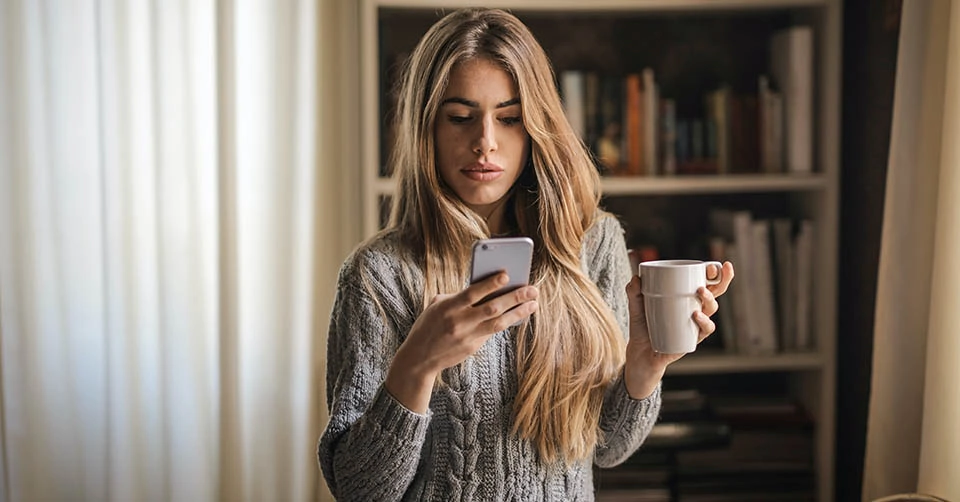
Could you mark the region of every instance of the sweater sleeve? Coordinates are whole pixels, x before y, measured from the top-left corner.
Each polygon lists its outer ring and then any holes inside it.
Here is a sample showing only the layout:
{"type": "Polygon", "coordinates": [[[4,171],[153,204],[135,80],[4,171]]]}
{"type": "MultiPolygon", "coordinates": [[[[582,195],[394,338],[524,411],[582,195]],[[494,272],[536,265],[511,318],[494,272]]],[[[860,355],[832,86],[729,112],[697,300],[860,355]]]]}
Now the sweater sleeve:
{"type": "MultiPolygon", "coordinates": [[[[661,401],[660,386],[649,396],[639,400],[630,398],[622,376],[611,385],[605,396],[599,424],[603,433],[603,440],[596,450],[594,461],[599,467],[611,467],[622,463],[636,451],[651,431],[659,413],[661,401]]],[[[585,256],[587,263],[591,264],[591,274],[618,322],[625,338],[629,338],[629,314],[626,287],[633,275],[621,226],[614,216],[604,216],[596,224],[599,235],[592,255],[585,256]]]]}
{"type": "Polygon", "coordinates": [[[395,298],[384,297],[383,291],[374,284],[376,266],[366,262],[361,266],[349,259],[341,270],[329,328],[327,354],[327,402],[330,420],[319,442],[318,453],[320,467],[332,492],[339,501],[367,500],[390,501],[401,499],[415,475],[431,415],[421,415],[407,409],[389,394],[383,386],[387,371],[401,340],[397,332],[395,319],[402,308],[395,298]]]}

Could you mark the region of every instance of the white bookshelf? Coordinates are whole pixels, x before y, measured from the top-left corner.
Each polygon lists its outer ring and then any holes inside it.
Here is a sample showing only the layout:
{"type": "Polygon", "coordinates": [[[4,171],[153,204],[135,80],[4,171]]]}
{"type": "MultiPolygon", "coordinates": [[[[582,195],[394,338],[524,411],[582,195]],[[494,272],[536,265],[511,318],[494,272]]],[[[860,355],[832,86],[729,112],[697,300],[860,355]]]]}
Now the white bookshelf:
{"type": "Polygon", "coordinates": [[[380,176],[381,101],[379,25],[381,9],[421,11],[432,19],[444,11],[478,5],[508,8],[522,17],[524,12],[565,13],[572,15],[615,15],[619,12],[653,16],[675,13],[724,16],[732,14],[783,11],[814,27],[814,174],[804,175],[771,175],[749,174],[704,176],[602,177],[602,194],[616,198],[673,196],[692,197],[771,195],[788,199],[792,210],[816,222],[813,320],[815,351],[756,356],[703,352],[687,356],[670,367],[666,376],[715,375],[719,378],[734,373],[762,374],[771,372],[787,375],[792,389],[816,420],[815,461],[818,501],[831,502],[834,496],[834,463],[836,347],[840,102],[841,0],[591,0],[524,0],[488,2],[465,0],[361,0],[359,7],[361,201],[363,208],[363,236],[370,236],[379,229],[384,200],[394,193],[394,181],[380,176]]]}

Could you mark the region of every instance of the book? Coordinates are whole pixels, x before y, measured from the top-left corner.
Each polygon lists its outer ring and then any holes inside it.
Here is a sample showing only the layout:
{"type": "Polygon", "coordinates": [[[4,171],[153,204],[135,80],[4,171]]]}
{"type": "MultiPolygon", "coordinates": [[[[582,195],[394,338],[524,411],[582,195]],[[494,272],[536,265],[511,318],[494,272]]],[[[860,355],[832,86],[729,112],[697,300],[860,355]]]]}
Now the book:
{"type": "Polygon", "coordinates": [[[595,502],[672,502],[671,490],[667,487],[650,487],[648,488],[627,488],[608,490],[598,490],[595,496],[595,502]]]}
{"type": "Polygon", "coordinates": [[[787,218],[775,218],[772,222],[773,239],[772,237],[775,284],[777,296],[778,317],[780,336],[780,346],[783,351],[792,351],[797,349],[796,328],[796,271],[794,265],[794,249],[792,233],[793,220],[787,218]]]}
{"type": "Polygon", "coordinates": [[[758,79],[758,138],[760,154],[760,171],[766,173],[783,173],[783,103],[781,94],[770,88],[769,78],[765,75],[761,75],[758,79]]]}
{"type": "Polygon", "coordinates": [[[659,129],[658,124],[659,108],[659,90],[655,80],[654,71],[650,68],[644,68],[641,74],[643,86],[643,124],[642,128],[643,134],[643,173],[647,175],[658,175],[658,141],[659,129]]]}
{"type": "Polygon", "coordinates": [[[645,122],[644,118],[645,114],[644,110],[645,102],[642,78],[641,74],[629,74],[625,79],[625,91],[624,116],[625,120],[624,135],[624,149],[627,175],[640,175],[645,174],[645,147],[646,143],[644,130],[645,122]]]}
{"type": "Polygon", "coordinates": [[[776,347],[771,344],[771,333],[764,335],[763,324],[757,307],[758,303],[757,296],[763,291],[756,276],[757,272],[753,266],[756,252],[754,241],[753,218],[749,211],[741,210],[713,209],[709,215],[712,232],[727,241],[726,251],[729,259],[735,266],[737,277],[730,285],[734,322],[736,334],[736,346],[739,353],[750,355],[772,354],[776,347]]]}
{"type": "Polygon", "coordinates": [[[596,141],[596,153],[598,160],[607,173],[617,174],[626,158],[623,147],[624,143],[623,135],[624,131],[624,88],[625,80],[619,77],[610,75],[602,75],[600,79],[598,130],[599,136],[596,141]]]}
{"type": "MultiPolygon", "coordinates": [[[[727,297],[724,301],[718,302],[719,306],[719,311],[715,314],[717,330],[721,337],[724,351],[728,353],[737,353],[737,348],[736,341],[737,335],[734,312],[733,288],[728,288],[727,297]]],[[[734,262],[729,255],[727,241],[721,237],[713,237],[709,239],[709,256],[711,260],[722,262],[727,261],[734,262]]]]}
{"type": "Polygon", "coordinates": [[[785,168],[788,173],[809,173],[813,171],[813,35],[812,28],[808,26],[795,26],[776,32],[771,39],[770,64],[771,72],[782,94],[784,103],[784,128],[785,168]]]}
{"type": "Polygon", "coordinates": [[[708,121],[712,123],[715,130],[715,152],[718,174],[726,174],[730,172],[730,135],[729,120],[731,91],[729,87],[724,86],[707,94],[705,98],[705,105],[708,121]]]}
{"type": "Polygon", "coordinates": [[[586,72],[584,75],[584,104],[583,108],[584,114],[584,142],[589,149],[595,152],[597,147],[597,142],[601,135],[602,128],[599,109],[601,100],[600,95],[601,91],[600,76],[595,72],[586,72]]]}
{"type": "Polygon", "coordinates": [[[735,173],[760,173],[759,150],[759,117],[757,96],[751,95],[731,95],[729,103],[729,130],[730,162],[729,171],[735,173]]]}
{"type": "Polygon", "coordinates": [[[813,348],[812,324],[813,278],[815,265],[814,260],[814,243],[815,223],[811,220],[802,220],[799,226],[799,231],[796,238],[796,299],[796,345],[798,350],[809,350],[813,348]]]}
{"type": "Polygon", "coordinates": [[[561,82],[561,91],[564,113],[571,127],[581,140],[586,142],[586,138],[585,93],[585,80],[583,72],[572,70],[562,71],[560,78],[561,82]]]}
{"type": "Polygon", "coordinates": [[[665,175],[671,175],[676,174],[677,154],[677,135],[676,112],[676,102],[672,99],[665,98],[660,100],[660,169],[659,173],[665,175]]]}
{"type": "Polygon", "coordinates": [[[667,450],[671,451],[686,450],[697,450],[725,446],[730,442],[731,430],[727,424],[713,420],[699,420],[693,421],[659,422],[653,427],[644,442],[644,448],[655,450],[667,450]]]}
{"type": "Polygon", "coordinates": [[[758,335],[761,339],[761,345],[760,350],[764,353],[774,353],[779,351],[779,333],[775,307],[775,290],[773,284],[773,272],[771,263],[770,222],[766,220],[753,220],[751,229],[753,233],[752,238],[753,249],[751,262],[747,264],[751,269],[749,275],[753,280],[753,311],[756,315],[758,335]]]}

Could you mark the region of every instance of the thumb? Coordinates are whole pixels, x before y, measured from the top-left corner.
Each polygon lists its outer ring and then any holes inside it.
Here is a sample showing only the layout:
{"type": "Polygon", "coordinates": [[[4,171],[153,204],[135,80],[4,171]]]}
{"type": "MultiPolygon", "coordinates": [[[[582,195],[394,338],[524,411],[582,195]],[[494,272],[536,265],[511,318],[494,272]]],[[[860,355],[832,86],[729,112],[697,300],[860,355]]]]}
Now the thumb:
{"type": "Polygon", "coordinates": [[[452,296],[454,296],[450,294],[437,294],[437,295],[433,297],[429,303],[429,306],[432,306],[452,296]]]}

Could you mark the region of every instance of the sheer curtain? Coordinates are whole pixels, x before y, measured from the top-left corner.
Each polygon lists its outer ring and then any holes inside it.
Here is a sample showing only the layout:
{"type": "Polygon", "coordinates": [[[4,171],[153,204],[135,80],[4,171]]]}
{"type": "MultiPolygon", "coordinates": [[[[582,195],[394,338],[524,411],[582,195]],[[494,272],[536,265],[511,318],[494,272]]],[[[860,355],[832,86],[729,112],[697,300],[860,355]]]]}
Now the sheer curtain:
{"type": "Polygon", "coordinates": [[[862,499],[867,501],[896,493],[919,492],[951,500],[960,500],[960,479],[956,476],[960,458],[960,342],[957,332],[960,321],[956,290],[960,280],[960,68],[960,6],[947,0],[908,0],[903,2],[892,132],[879,271],[872,378],[862,499]]]}
{"type": "MultiPolygon", "coordinates": [[[[322,338],[336,268],[350,242],[351,211],[340,204],[348,179],[336,172],[348,157],[329,123],[339,108],[317,99],[339,93],[339,80],[317,78],[338,64],[333,51],[321,50],[320,28],[338,25],[322,16],[339,10],[334,1],[301,0],[236,2],[229,0],[5,0],[0,3],[0,384],[1,499],[6,500],[305,500],[321,496],[314,450],[322,424],[322,338]]],[[[336,31],[322,35],[336,44],[336,31]]]]}

